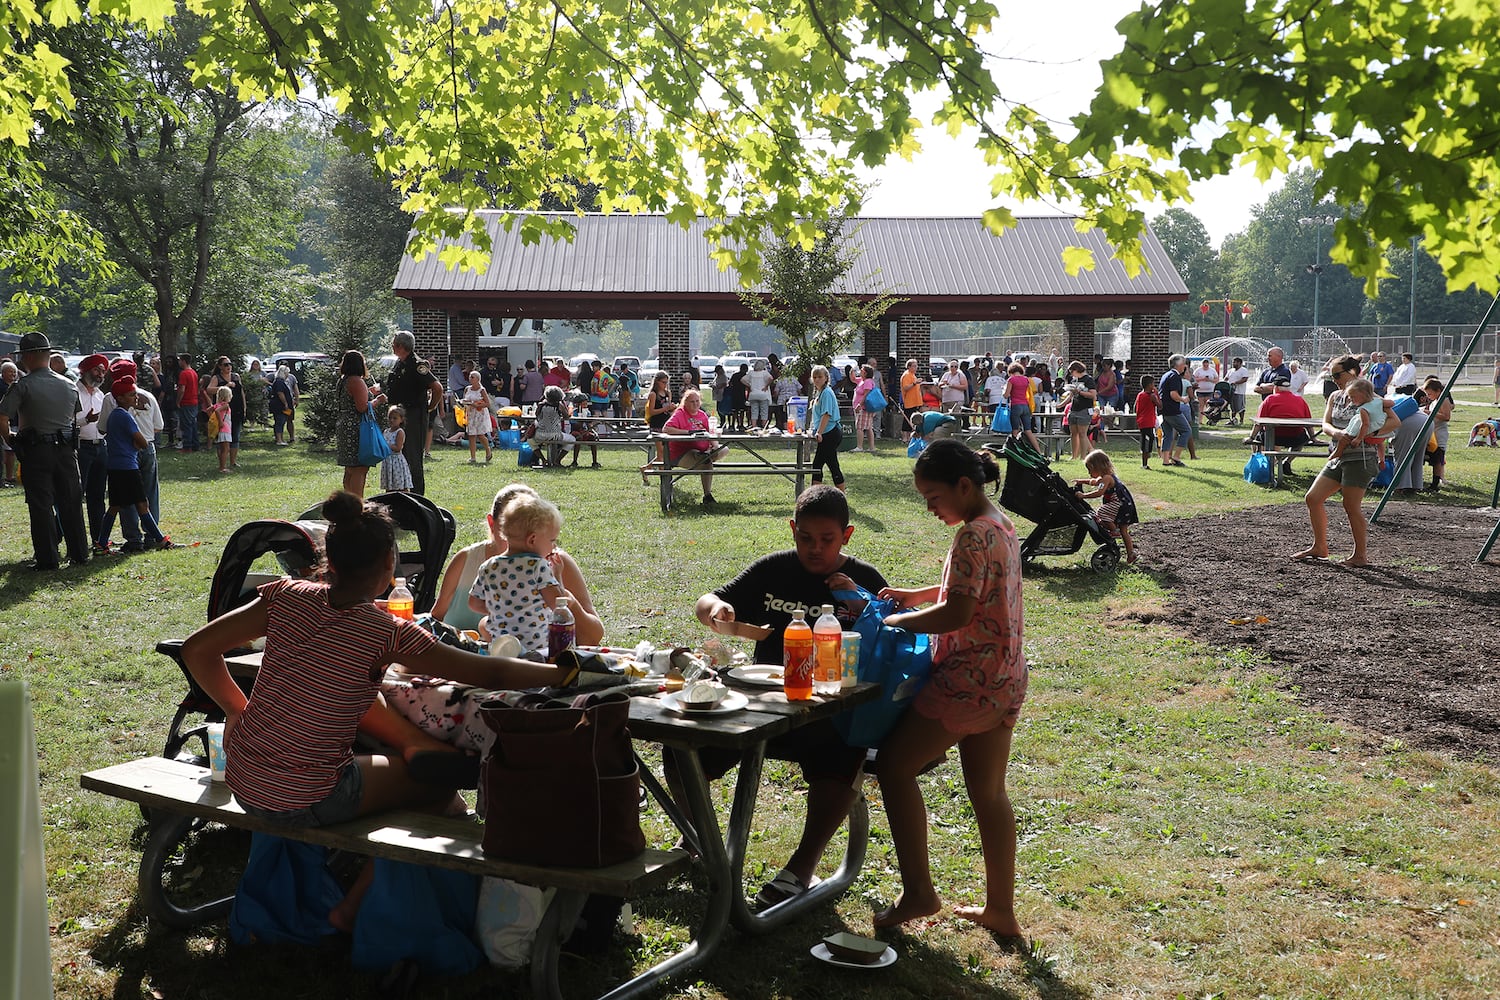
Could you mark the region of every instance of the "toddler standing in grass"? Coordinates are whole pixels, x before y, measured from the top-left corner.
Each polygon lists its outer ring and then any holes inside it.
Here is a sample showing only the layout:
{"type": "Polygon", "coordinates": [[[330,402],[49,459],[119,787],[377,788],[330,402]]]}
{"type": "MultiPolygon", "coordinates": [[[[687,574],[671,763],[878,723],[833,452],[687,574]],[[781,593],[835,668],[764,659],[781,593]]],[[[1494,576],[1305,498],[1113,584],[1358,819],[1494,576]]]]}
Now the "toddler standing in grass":
{"type": "Polygon", "coordinates": [[[931,879],[926,808],[916,779],[920,769],[957,744],[982,847],[987,887],[984,906],[955,907],[955,914],[989,929],[1008,947],[1024,944],[1014,909],[1016,823],[1005,785],[1012,736],[1027,689],[1028,674],[1022,647],[1021,562],[1015,528],[984,491],[985,484],[999,481],[1000,471],[993,456],[947,438],[930,444],[914,464],[914,485],[931,512],[946,524],[959,526],[938,585],[917,589],[884,588],[879,596],[896,600],[903,609],[930,602],[930,607],[890,615],[886,624],[935,634],[931,677],[881,748],[880,784],[901,873],[902,893],[895,903],[874,915],[876,929],[888,928],[938,912],[942,905],[931,879]]]}
{"type": "Polygon", "coordinates": [[[1134,563],[1137,559],[1128,526],[1139,521],[1138,511],[1128,488],[1120,481],[1108,453],[1097,449],[1085,456],[1085,468],[1090,474],[1089,478],[1073,480],[1075,486],[1091,486],[1093,491],[1080,493],[1082,499],[1101,498],[1101,505],[1095,513],[1095,518],[1110,534],[1121,538],[1125,546],[1128,563],[1134,563]]]}

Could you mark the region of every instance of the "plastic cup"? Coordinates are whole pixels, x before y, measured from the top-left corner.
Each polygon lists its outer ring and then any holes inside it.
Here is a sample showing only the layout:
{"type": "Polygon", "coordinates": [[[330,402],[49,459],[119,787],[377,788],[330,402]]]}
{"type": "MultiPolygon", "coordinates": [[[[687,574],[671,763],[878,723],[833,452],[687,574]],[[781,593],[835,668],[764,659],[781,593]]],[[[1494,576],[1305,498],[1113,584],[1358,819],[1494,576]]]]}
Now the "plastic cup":
{"type": "Polygon", "coordinates": [[[224,743],[224,731],[225,727],[223,723],[208,723],[206,728],[209,757],[210,776],[212,781],[221,782],[225,780],[227,758],[224,743]]]}
{"type": "Polygon", "coordinates": [[[841,637],[841,687],[847,688],[856,685],[858,678],[858,666],[861,634],[854,631],[844,631],[841,637]]]}

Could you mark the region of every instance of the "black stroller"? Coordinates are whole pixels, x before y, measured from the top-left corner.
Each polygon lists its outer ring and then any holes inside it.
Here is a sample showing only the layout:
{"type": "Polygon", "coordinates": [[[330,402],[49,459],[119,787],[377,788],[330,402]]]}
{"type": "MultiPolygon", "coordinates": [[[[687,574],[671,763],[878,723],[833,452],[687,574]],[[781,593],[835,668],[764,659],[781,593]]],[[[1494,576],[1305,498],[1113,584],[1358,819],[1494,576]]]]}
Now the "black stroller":
{"type": "MultiPolygon", "coordinates": [[[[317,506],[296,521],[260,520],[241,525],[228,539],[211,584],[207,612],[209,621],[252,601],[260,584],[287,576],[314,578],[320,572],[322,524],[317,506]]],[[[139,896],[149,915],[172,927],[186,929],[228,913],[234,884],[201,876],[207,865],[175,863],[189,838],[207,824],[190,816],[153,816],[139,882],[139,896]]],[[[419,494],[396,492],[369,498],[387,507],[397,525],[399,554],[395,575],[407,577],[417,612],[431,610],[456,531],[453,515],[419,494]]],[[[207,724],[225,720],[221,709],[193,679],[182,658],[182,639],[159,641],[155,650],[175,661],[189,685],[170,724],[161,756],[207,765],[207,724]],[[184,729],[190,717],[201,721],[184,729]]],[[[238,673],[231,667],[232,677],[248,695],[253,685],[254,672],[238,673]]]]}
{"type": "Polygon", "coordinates": [[[1019,553],[1025,563],[1040,555],[1062,555],[1076,553],[1090,537],[1100,546],[1090,557],[1090,567],[1097,572],[1113,571],[1120,562],[1121,552],[1115,538],[1094,519],[1092,509],[1060,475],[1051,469],[1047,459],[1028,444],[1023,437],[1009,439],[1003,447],[985,446],[1006,459],[1006,471],[999,502],[1004,509],[1032,522],[1037,526],[1022,542],[1019,553]]]}
{"type": "Polygon", "coordinates": [[[1221,381],[1215,387],[1214,392],[1202,403],[1202,417],[1209,425],[1217,425],[1220,421],[1231,419],[1233,415],[1233,406],[1234,386],[1226,381],[1221,381]]]}

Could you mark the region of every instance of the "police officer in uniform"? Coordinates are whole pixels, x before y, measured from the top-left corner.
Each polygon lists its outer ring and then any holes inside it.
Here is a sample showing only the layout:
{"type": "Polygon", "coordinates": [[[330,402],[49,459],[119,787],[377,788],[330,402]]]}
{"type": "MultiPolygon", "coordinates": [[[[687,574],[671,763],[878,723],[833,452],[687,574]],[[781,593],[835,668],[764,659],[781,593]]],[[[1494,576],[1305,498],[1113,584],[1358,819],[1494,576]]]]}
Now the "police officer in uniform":
{"type": "Polygon", "coordinates": [[[58,542],[54,506],[60,519],[70,562],[80,566],[89,560],[89,543],[83,516],[79,468],[76,455],[77,435],[75,420],[82,409],[75,383],[49,368],[50,343],[44,334],[30,332],[21,338],[18,353],[25,374],[0,401],[0,436],[11,442],[23,465],[23,480],[37,570],[49,570],[58,568],[58,542]]]}
{"type": "Polygon", "coordinates": [[[423,464],[429,412],[436,408],[442,393],[442,385],[433,373],[429,362],[416,356],[414,334],[401,330],[394,337],[392,351],[398,358],[385,383],[386,394],[390,402],[404,406],[406,435],[403,451],[411,471],[414,492],[425,495],[425,478],[423,464]]]}

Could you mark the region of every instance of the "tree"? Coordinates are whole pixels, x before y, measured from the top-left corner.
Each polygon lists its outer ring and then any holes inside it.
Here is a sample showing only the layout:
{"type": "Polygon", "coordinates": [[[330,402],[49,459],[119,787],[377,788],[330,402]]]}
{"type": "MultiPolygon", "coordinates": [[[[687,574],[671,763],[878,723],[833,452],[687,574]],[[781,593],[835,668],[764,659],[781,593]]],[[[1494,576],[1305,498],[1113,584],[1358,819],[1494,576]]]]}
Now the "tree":
{"type": "Polygon", "coordinates": [[[1170,312],[1170,323],[1175,326],[1188,326],[1200,322],[1199,302],[1209,298],[1225,296],[1230,291],[1223,287],[1218,256],[1213,247],[1206,229],[1198,218],[1185,209],[1173,207],[1151,222],[1151,229],[1163,246],[1189,290],[1190,296],[1186,302],[1173,303],[1170,312]]]}
{"type": "MultiPolygon", "coordinates": [[[[901,300],[887,293],[851,287],[850,275],[859,254],[849,244],[850,227],[843,214],[835,214],[816,229],[810,244],[804,244],[799,234],[793,233],[779,240],[766,251],[763,292],[741,292],[740,299],[759,321],[783,331],[787,351],[797,356],[791,366],[795,374],[805,372],[814,364],[828,365],[834,356],[845,352],[862,330],[878,325],[885,313],[901,300]]],[[[724,335],[727,350],[730,333],[724,335]]]]}
{"type": "MultiPolygon", "coordinates": [[[[209,21],[193,63],[201,77],[231,75],[249,100],[315,97],[347,116],[347,140],[399,184],[408,211],[419,213],[413,251],[432,250],[443,237],[471,236],[473,246],[447,245],[443,257],[452,264],[479,265],[490,247],[474,211],[500,196],[503,207],[524,210],[595,194],[603,211],[660,211],[684,227],[700,216],[714,218],[719,263],[739,266],[744,285],[754,284],[764,235],[778,233],[826,217],[858,195],[857,169],[916,152],[920,126],[974,127],[996,173],[996,195],[1078,202],[1132,267],[1142,260],[1134,237],[1144,221],[1127,207],[1137,195],[1182,193],[1171,177],[1143,174],[1144,161],[1111,150],[1101,159],[1075,155],[1046,119],[1025,106],[1003,100],[979,42],[996,24],[993,0],[952,0],[936,7],[888,2],[704,3],[694,0],[599,5],[578,11],[556,5],[475,0],[392,0],[359,17],[341,0],[259,0],[251,4],[192,0],[209,21]],[[915,94],[935,93],[937,110],[926,123],[912,113],[915,94]]],[[[37,123],[66,119],[84,70],[57,57],[44,43],[49,24],[73,25],[84,18],[83,7],[64,0],[0,8],[0,143],[23,147],[37,123]]],[[[108,9],[137,29],[160,29],[169,10],[162,0],[112,0],[108,9]]],[[[511,218],[529,240],[570,234],[566,216],[511,218]]],[[[1014,223],[1010,211],[996,207],[985,218],[997,230],[1014,223]]],[[[1075,247],[1065,254],[1070,267],[1088,266],[1089,254],[1075,247]]],[[[0,157],[25,172],[25,156],[0,157]]],[[[22,234],[2,233],[0,244],[14,245],[22,234]]]]}
{"type": "Polygon", "coordinates": [[[1103,65],[1104,81],[1086,113],[1077,116],[1073,155],[1098,157],[1126,148],[1197,179],[1225,173],[1242,163],[1253,164],[1264,178],[1304,161],[1315,170],[1314,197],[1338,205],[1361,205],[1361,213],[1341,215],[1330,256],[1355,271],[1371,294],[1386,265],[1386,250],[1420,235],[1455,291],[1475,284],[1491,294],[1500,288],[1500,136],[1491,95],[1500,92],[1500,6],[1491,0],[1451,4],[1381,3],[1312,3],[1289,0],[1163,0],[1142,6],[1119,23],[1124,49],[1103,65]]]}
{"type": "Polygon", "coordinates": [[[295,212],[287,147],[275,123],[258,119],[258,103],[239,99],[232,82],[221,74],[198,75],[189,64],[205,25],[201,19],[183,12],[163,31],[150,34],[103,20],[84,21],[54,35],[57,51],[77,64],[101,67],[99,74],[74,78],[76,102],[67,120],[47,123],[32,148],[42,180],[98,235],[115,266],[114,288],[119,292],[136,283],[145,289],[163,352],[175,353],[209,296],[219,295],[215,326],[253,324],[267,316],[274,297],[293,285],[283,267],[295,212]]]}

